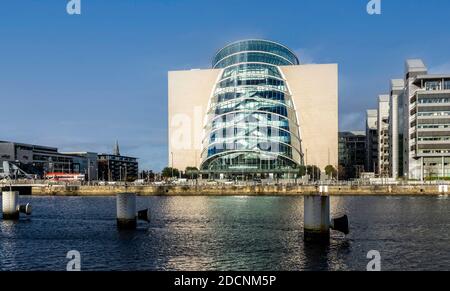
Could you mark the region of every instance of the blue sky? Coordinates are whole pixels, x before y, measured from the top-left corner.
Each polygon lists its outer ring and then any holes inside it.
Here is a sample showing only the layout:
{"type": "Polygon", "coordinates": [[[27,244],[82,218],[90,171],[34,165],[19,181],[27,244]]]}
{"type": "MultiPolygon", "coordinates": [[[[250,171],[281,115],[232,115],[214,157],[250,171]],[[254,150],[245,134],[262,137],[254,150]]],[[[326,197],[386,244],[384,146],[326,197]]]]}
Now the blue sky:
{"type": "Polygon", "coordinates": [[[450,0],[382,0],[382,15],[372,17],[366,13],[367,0],[293,0],[289,1],[239,0],[218,1],[204,0],[82,0],[82,16],[71,16],[66,13],[66,0],[1,0],[0,8],[0,139],[56,146],[65,151],[80,150],[110,152],[116,139],[120,142],[123,154],[140,157],[141,168],[159,170],[167,164],[167,71],[208,67],[215,52],[229,42],[245,38],[263,38],[281,42],[296,51],[302,63],[338,63],[340,68],[340,130],[364,129],[364,110],[376,106],[377,95],[387,92],[390,78],[402,77],[405,58],[424,58],[431,72],[450,72],[450,38],[447,30],[450,24],[450,0]]]}

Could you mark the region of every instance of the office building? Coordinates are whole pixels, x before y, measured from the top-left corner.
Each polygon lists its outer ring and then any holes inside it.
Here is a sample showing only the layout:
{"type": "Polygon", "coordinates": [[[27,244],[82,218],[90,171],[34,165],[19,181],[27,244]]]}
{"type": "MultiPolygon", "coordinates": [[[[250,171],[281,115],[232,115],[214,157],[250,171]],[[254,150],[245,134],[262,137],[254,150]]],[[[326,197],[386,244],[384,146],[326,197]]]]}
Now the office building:
{"type": "Polygon", "coordinates": [[[389,113],[389,156],[391,178],[400,178],[405,176],[403,169],[403,159],[404,115],[404,108],[403,104],[404,98],[404,79],[393,79],[391,82],[389,113]]]}
{"type": "Polygon", "coordinates": [[[80,167],[79,173],[84,174],[85,174],[88,181],[98,180],[98,154],[93,152],[64,152],[61,154],[64,154],[72,157],[74,165],[75,164],[76,164],[80,165],[79,169],[80,167]]]}
{"type": "Polygon", "coordinates": [[[432,179],[446,177],[450,177],[450,74],[430,75],[423,61],[419,59],[411,59],[406,61],[404,99],[404,142],[403,146],[404,158],[404,168],[408,178],[417,180],[432,179]]]}
{"type": "Polygon", "coordinates": [[[86,174],[86,179],[97,180],[96,171],[96,159],[97,153],[60,153],[57,148],[53,147],[44,146],[21,143],[4,141],[0,141],[0,165],[4,161],[13,164],[24,172],[32,176],[39,178],[44,178],[47,173],[71,173],[86,174]]]}
{"type": "Polygon", "coordinates": [[[353,131],[349,132],[339,132],[339,155],[340,177],[347,180],[356,178],[360,178],[361,173],[365,172],[366,152],[366,133],[363,131],[353,131]]]}
{"type": "Polygon", "coordinates": [[[389,114],[390,110],[389,106],[390,100],[390,95],[380,95],[378,101],[378,115],[377,119],[378,133],[378,173],[380,177],[386,177],[386,178],[391,176],[390,169],[390,152],[389,129],[389,114]]]}
{"type": "Polygon", "coordinates": [[[365,167],[366,172],[370,172],[377,173],[378,171],[378,110],[367,110],[366,115],[366,169],[365,167]]]}
{"type": "Polygon", "coordinates": [[[329,164],[337,167],[338,161],[338,72],[336,64],[313,65],[301,65],[300,61],[293,51],[283,45],[271,41],[261,40],[245,40],[230,44],[217,52],[212,63],[212,69],[169,72],[169,165],[182,170],[188,167],[197,167],[204,174],[215,177],[248,176],[261,176],[295,177],[301,165],[315,165],[323,169],[329,164]]]}

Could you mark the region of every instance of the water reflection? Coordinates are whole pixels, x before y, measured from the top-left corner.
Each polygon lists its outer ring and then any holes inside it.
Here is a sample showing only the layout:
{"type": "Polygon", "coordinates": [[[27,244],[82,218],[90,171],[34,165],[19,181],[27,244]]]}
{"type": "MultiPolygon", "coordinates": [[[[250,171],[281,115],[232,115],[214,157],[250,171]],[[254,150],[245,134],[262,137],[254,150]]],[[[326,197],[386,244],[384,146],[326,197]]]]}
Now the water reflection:
{"type": "Polygon", "coordinates": [[[4,270],[4,266],[3,268],[2,265],[7,266],[11,268],[17,268],[16,252],[17,247],[15,238],[18,232],[18,224],[21,222],[16,221],[0,220],[0,270],[4,270]]]}
{"type": "Polygon", "coordinates": [[[303,197],[138,197],[138,209],[150,208],[150,224],[140,223],[136,231],[117,231],[115,216],[115,199],[98,197],[93,198],[81,197],[72,198],[56,197],[29,197],[27,202],[33,203],[34,211],[31,221],[10,222],[0,221],[0,269],[17,270],[64,270],[67,262],[65,256],[68,250],[78,250],[82,254],[83,270],[314,270],[364,270],[367,263],[366,255],[369,250],[379,250],[383,257],[383,270],[409,269],[416,270],[450,270],[450,235],[449,200],[430,197],[418,197],[414,199],[407,197],[331,197],[331,216],[349,215],[351,233],[347,236],[333,231],[328,245],[307,244],[303,243],[303,197]]]}

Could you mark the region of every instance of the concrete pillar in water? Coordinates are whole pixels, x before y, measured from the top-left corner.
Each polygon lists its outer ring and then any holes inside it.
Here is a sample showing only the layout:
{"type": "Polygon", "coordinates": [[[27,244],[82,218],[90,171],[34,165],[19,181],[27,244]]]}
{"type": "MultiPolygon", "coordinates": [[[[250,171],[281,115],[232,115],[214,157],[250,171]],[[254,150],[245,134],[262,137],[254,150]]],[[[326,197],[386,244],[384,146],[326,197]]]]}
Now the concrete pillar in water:
{"type": "Polygon", "coordinates": [[[8,220],[18,220],[20,215],[19,216],[18,202],[19,192],[13,191],[4,191],[6,192],[2,192],[2,207],[3,219],[8,220]]]}
{"type": "Polygon", "coordinates": [[[117,227],[120,229],[136,229],[137,224],[136,209],[136,195],[133,193],[122,193],[117,195],[116,199],[117,213],[117,227]]]}
{"type": "Polygon", "coordinates": [[[319,195],[312,195],[304,197],[304,241],[329,241],[330,235],[330,199],[329,195],[317,194],[319,195]]]}

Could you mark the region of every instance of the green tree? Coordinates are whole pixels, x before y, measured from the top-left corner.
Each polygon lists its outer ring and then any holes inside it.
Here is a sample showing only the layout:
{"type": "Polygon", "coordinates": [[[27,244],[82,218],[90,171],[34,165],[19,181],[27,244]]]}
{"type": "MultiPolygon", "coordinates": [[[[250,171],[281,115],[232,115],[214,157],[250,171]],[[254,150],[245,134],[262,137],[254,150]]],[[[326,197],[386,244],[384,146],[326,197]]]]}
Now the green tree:
{"type": "Polygon", "coordinates": [[[199,175],[199,169],[198,171],[197,167],[187,167],[185,171],[185,174],[187,178],[193,179],[197,179],[199,175]]]}
{"type": "Polygon", "coordinates": [[[298,173],[299,177],[302,177],[306,175],[306,166],[300,166],[299,169],[298,173]]]}
{"type": "Polygon", "coordinates": [[[179,177],[180,172],[179,171],[178,169],[169,167],[163,168],[162,175],[164,178],[179,177]]]}
{"type": "Polygon", "coordinates": [[[331,165],[329,165],[325,167],[325,171],[326,175],[330,177],[335,178],[337,177],[337,170],[331,165]]]}
{"type": "Polygon", "coordinates": [[[308,166],[307,167],[307,173],[310,177],[310,179],[316,181],[316,180],[320,180],[321,172],[320,168],[314,165],[310,165],[308,166]]]}

